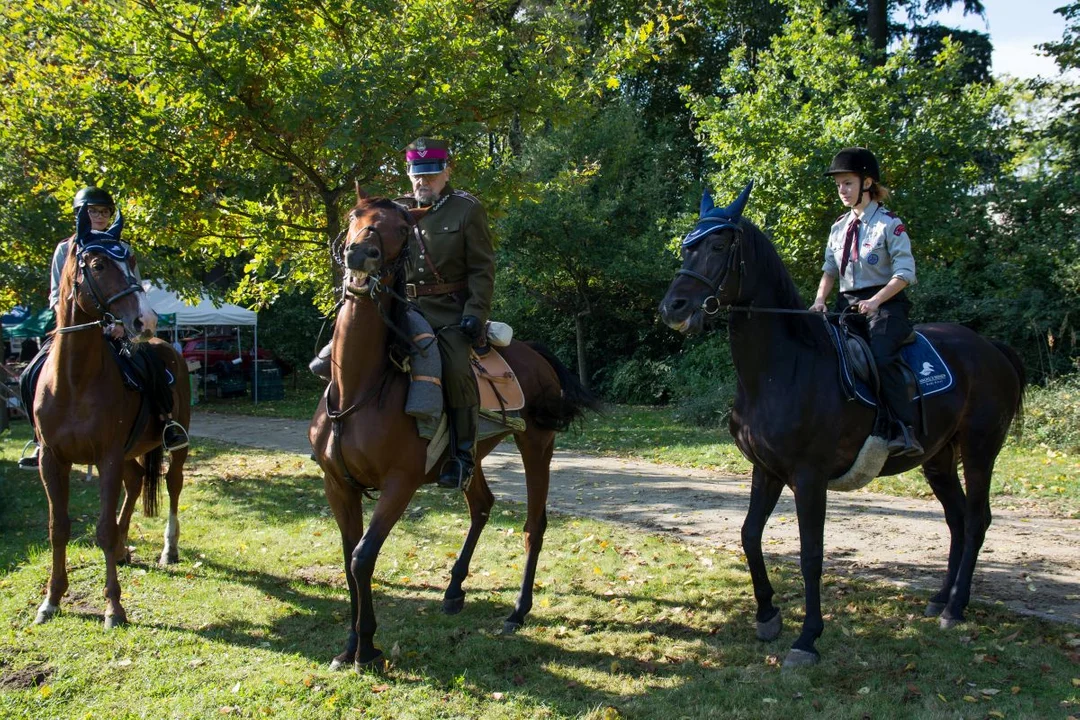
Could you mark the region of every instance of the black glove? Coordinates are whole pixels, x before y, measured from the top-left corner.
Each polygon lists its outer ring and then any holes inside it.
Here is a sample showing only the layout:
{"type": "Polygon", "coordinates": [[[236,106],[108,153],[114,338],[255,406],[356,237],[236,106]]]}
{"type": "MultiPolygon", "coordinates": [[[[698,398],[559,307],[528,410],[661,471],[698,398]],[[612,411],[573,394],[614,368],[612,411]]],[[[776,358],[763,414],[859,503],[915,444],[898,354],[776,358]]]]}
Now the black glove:
{"type": "Polygon", "coordinates": [[[475,341],[480,337],[481,331],[481,325],[479,319],[472,315],[466,315],[462,317],[459,328],[470,340],[475,341]]]}

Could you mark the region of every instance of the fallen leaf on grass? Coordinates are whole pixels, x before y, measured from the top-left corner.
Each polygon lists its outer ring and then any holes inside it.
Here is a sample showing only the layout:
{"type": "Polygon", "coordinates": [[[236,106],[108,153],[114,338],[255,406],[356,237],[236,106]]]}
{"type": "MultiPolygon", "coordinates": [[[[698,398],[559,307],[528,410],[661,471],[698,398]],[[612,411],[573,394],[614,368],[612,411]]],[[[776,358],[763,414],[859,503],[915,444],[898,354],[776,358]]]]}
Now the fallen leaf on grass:
{"type": "Polygon", "coordinates": [[[390,684],[382,684],[376,685],[371,688],[371,692],[377,694],[384,692],[390,689],[390,684]]]}
{"type": "Polygon", "coordinates": [[[999,693],[1000,690],[993,688],[985,688],[980,690],[981,694],[989,696],[993,696],[999,693]]]}
{"type": "Polygon", "coordinates": [[[937,695],[938,699],[942,701],[944,703],[948,703],[948,701],[943,694],[939,693],[937,695]]]}
{"type": "Polygon", "coordinates": [[[1021,690],[1020,686],[1012,686],[1011,689],[1011,694],[1016,695],[1021,691],[1021,690]]]}
{"type": "Polygon", "coordinates": [[[871,691],[871,690],[868,686],[864,686],[864,687],[859,688],[858,693],[861,695],[868,695],[871,691]]]}
{"type": "Polygon", "coordinates": [[[907,690],[910,694],[920,696],[921,692],[917,686],[909,683],[907,686],[907,690]]]}
{"type": "Polygon", "coordinates": [[[974,696],[968,695],[964,695],[963,698],[964,701],[972,703],[976,703],[979,701],[974,696]]]}
{"type": "Polygon", "coordinates": [[[504,694],[501,692],[493,692],[491,696],[495,701],[502,701],[504,698],[504,694]]]}
{"type": "Polygon", "coordinates": [[[1080,678],[1073,678],[1071,681],[1073,686],[1076,687],[1080,687],[1080,678]]]}
{"type": "Polygon", "coordinates": [[[236,708],[229,706],[223,706],[219,708],[219,714],[223,715],[227,715],[231,714],[235,712],[236,708]]]}
{"type": "Polygon", "coordinates": [[[1003,720],[1006,716],[1000,711],[995,710],[991,710],[987,712],[988,717],[998,718],[999,720],[1003,720]]]}

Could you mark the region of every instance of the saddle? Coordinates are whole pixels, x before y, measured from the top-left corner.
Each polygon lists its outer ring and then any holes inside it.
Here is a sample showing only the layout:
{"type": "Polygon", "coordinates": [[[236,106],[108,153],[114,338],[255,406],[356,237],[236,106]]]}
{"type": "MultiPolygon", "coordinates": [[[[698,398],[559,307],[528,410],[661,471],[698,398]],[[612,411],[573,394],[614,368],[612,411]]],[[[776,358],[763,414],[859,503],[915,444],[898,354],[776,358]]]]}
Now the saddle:
{"type": "MultiPolygon", "coordinates": [[[[857,334],[828,323],[829,334],[839,357],[839,382],[846,399],[856,400],[869,407],[876,407],[880,386],[876,365],[867,341],[857,334]]],[[[907,380],[909,395],[920,401],[926,397],[953,389],[955,382],[951,369],[926,337],[915,330],[901,346],[901,367],[907,380]]]]}
{"type": "MultiPolygon", "coordinates": [[[[171,393],[170,387],[175,384],[175,378],[157,355],[147,346],[130,346],[110,338],[107,343],[118,366],[125,388],[140,393],[140,401],[138,413],[125,444],[125,452],[131,449],[149,421],[151,405],[164,406],[162,394],[171,393]]],[[[53,345],[53,338],[49,337],[43,344],[38,354],[24,370],[20,377],[20,394],[30,422],[34,426],[33,403],[41,371],[53,345]]],[[[171,394],[168,400],[171,405],[171,394]]]]}

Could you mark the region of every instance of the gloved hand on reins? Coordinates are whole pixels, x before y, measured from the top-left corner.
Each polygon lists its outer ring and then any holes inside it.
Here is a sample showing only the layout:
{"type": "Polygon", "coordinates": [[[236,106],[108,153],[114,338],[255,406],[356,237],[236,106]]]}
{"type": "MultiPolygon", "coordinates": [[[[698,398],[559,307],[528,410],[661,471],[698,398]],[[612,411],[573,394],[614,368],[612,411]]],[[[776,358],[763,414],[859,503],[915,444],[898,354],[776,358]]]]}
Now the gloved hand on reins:
{"type": "Polygon", "coordinates": [[[470,340],[475,341],[480,337],[481,331],[481,325],[479,319],[472,315],[463,315],[459,326],[461,330],[470,340]]]}

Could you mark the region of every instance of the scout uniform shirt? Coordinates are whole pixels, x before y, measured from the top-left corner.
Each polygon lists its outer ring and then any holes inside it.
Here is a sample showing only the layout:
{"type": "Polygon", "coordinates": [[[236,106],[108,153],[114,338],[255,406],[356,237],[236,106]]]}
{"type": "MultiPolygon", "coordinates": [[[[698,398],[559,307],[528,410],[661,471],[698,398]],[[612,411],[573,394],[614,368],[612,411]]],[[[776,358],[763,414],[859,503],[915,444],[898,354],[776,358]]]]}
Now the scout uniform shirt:
{"type": "Polygon", "coordinates": [[[826,248],[822,270],[833,278],[839,278],[839,291],[844,292],[886,285],[892,277],[897,277],[912,285],[916,283],[915,265],[910,240],[901,219],[875,201],[871,201],[864,210],[855,243],[857,250],[849,260],[844,275],[840,275],[848,226],[857,218],[852,210],[841,216],[832,227],[826,248]]]}
{"type": "MultiPolygon", "coordinates": [[[[494,285],[494,251],[485,210],[478,200],[469,193],[447,187],[443,195],[418,223],[424,243],[410,242],[410,261],[407,266],[407,293],[411,302],[415,303],[434,328],[458,324],[464,314],[478,317],[482,327],[489,317],[494,285]]],[[[408,195],[398,201],[409,207],[416,207],[415,199],[408,195]]]]}

